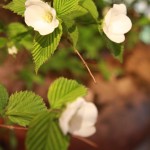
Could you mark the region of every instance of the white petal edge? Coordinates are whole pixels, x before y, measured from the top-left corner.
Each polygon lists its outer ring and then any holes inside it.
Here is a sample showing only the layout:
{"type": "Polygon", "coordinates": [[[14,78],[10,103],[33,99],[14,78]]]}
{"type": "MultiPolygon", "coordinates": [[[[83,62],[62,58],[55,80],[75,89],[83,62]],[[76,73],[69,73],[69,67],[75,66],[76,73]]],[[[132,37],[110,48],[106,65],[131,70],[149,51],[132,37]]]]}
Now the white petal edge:
{"type": "Polygon", "coordinates": [[[92,136],[96,131],[96,129],[93,125],[92,127],[88,127],[84,128],[86,127],[80,128],[80,130],[76,131],[72,130],[74,131],[70,130],[70,133],[77,136],[86,137],[92,136]]]}
{"type": "Polygon", "coordinates": [[[84,99],[82,98],[78,98],[77,100],[72,103],[68,104],[66,109],[65,110],[61,115],[59,119],[59,125],[62,131],[65,135],[68,133],[69,129],[69,123],[71,119],[78,109],[82,104],[83,102],[84,104],[84,99]]]}
{"type": "Polygon", "coordinates": [[[124,14],[126,15],[127,13],[127,9],[125,4],[114,4],[113,7],[114,11],[117,11],[117,13],[124,14]]]}
{"type": "Polygon", "coordinates": [[[107,26],[108,26],[111,19],[112,11],[112,7],[107,13],[104,19],[104,25],[107,26]]]}
{"type": "Polygon", "coordinates": [[[117,43],[121,43],[124,42],[125,38],[126,37],[122,34],[120,35],[109,33],[105,27],[103,27],[103,30],[107,37],[112,41],[117,43]]]}
{"type": "Polygon", "coordinates": [[[33,24],[33,27],[37,20],[38,23],[39,20],[43,20],[44,13],[45,13],[44,9],[42,9],[42,7],[35,5],[33,5],[29,7],[25,10],[25,22],[28,26],[32,26],[33,24]]]}
{"type": "Polygon", "coordinates": [[[93,103],[89,102],[85,102],[82,107],[79,108],[75,115],[70,122],[70,129],[71,127],[73,131],[74,128],[74,130],[78,130],[78,128],[87,127],[94,126],[95,122],[96,124],[98,113],[98,111],[96,107],[93,103]],[[78,123],[78,126],[75,124],[78,123]]]}
{"type": "Polygon", "coordinates": [[[34,25],[34,30],[39,32],[40,34],[44,36],[45,35],[52,33],[55,29],[56,28],[52,25],[53,26],[49,26],[51,25],[42,21],[38,21],[40,22],[36,22],[34,25]]]}
{"type": "Polygon", "coordinates": [[[111,32],[113,34],[124,34],[128,32],[132,27],[132,24],[130,18],[123,14],[120,14],[120,15],[112,17],[111,21],[109,25],[108,32],[111,32]]]}

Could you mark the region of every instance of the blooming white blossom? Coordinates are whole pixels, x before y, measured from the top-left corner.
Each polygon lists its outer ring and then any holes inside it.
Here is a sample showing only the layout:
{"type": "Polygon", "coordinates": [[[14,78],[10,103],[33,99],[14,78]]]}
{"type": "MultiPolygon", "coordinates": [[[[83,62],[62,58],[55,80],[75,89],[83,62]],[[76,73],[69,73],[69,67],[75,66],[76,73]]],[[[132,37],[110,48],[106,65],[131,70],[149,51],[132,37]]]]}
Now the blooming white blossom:
{"type": "Polygon", "coordinates": [[[14,55],[17,54],[18,51],[16,47],[15,46],[11,46],[13,47],[8,48],[8,52],[10,55],[14,55]]]}
{"type": "Polygon", "coordinates": [[[27,25],[32,27],[42,35],[46,35],[51,33],[55,30],[54,29],[58,27],[59,23],[59,22],[56,17],[56,12],[54,8],[52,8],[49,4],[44,2],[40,0],[27,0],[25,4],[26,8],[24,16],[25,16],[25,22],[27,25]]]}
{"type": "Polygon", "coordinates": [[[128,32],[131,29],[132,25],[130,18],[125,14],[127,14],[127,10],[125,5],[123,4],[115,4],[114,3],[113,8],[110,8],[106,15],[104,19],[103,26],[103,30],[107,37],[114,42],[119,43],[123,42],[125,40],[125,36],[124,34],[128,32]]]}
{"type": "Polygon", "coordinates": [[[60,117],[59,122],[60,127],[62,131],[65,135],[68,133],[79,136],[86,137],[93,135],[96,131],[95,124],[97,119],[98,113],[96,106],[92,103],[91,102],[87,102],[82,98],[80,97],[75,101],[69,104],[68,104],[66,109],[62,114],[60,117]]]}

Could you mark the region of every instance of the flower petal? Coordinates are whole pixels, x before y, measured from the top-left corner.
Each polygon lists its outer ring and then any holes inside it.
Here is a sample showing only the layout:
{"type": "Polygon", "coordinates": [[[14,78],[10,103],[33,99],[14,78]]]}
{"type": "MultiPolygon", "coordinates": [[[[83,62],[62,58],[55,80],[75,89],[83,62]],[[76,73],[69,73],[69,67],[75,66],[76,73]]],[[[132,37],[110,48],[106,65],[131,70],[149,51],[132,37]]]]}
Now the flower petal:
{"type": "Polygon", "coordinates": [[[73,116],[84,102],[84,99],[80,98],[77,99],[77,100],[72,103],[68,104],[66,109],[61,115],[59,119],[59,124],[62,131],[65,135],[68,133],[69,129],[69,125],[71,125],[69,123],[71,119],[73,116]]]}
{"type": "Polygon", "coordinates": [[[93,126],[91,127],[85,127],[81,128],[78,130],[70,130],[70,132],[71,134],[83,137],[88,137],[92,135],[96,132],[96,128],[93,126]]]}
{"type": "Polygon", "coordinates": [[[107,26],[111,20],[112,16],[117,16],[118,14],[122,14],[126,15],[127,14],[127,10],[125,5],[123,4],[115,4],[114,3],[113,8],[110,8],[105,17],[104,21],[107,26]]]}
{"type": "Polygon", "coordinates": [[[112,7],[107,13],[104,19],[105,26],[108,26],[110,22],[112,13],[112,7]]]}
{"type": "Polygon", "coordinates": [[[49,9],[50,7],[48,4],[40,0],[27,0],[25,3],[26,8],[27,7],[32,6],[34,5],[35,7],[35,5],[38,6],[42,7],[44,9],[49,9]]]}
{"type": "Polygon", "coordinates": [[[122,43],[125,39],[125,36],[122,34],[118,35],[120,34],[113,34],[108,32],[106,28],[103,28],[103,30],[107,37],[114,42],[118,43],[122,43]]]}
{"type": "Polygon", "coordinates": [[[69,132],[73,134],[80,135],[77,133],[81,133],[84,134],[79,136],[83,136],[87,135],[87,137],[90,133],[91,136],[92,132],[93,134],[95,130],[94,128],[94,124],[95,124],[97,119],[98,113],[97,109],[93,103],[89,102],[87,102],[85,101],[84,103],[78,110],[72,118],[70,122],[70,125],[69,132]],[[85,134],[85,131],[88,127],[89,132],[87,130],[85,134]]]}
{"type": "Polygon", "coordinates": [[[108,28],[108,32],[112,33],[113,34],[125,34],[126,33],[131,29],[132,25],[130,18],[123,14],[120,14],[120,15],[112,17],[111,21],[108,28]]]}
{"type": "Polygon", "coordinates": [[[81,126],[93,126],[96,122],[98,114],[97,108],[96,107],[93,103],[89,102],[85,102],[83,105],[83,106],[80,107],[73,118],[72,119],[70,123],[70,126],[73,127],[76,123],[77,122],[79,123],[80,121],[81,126]]]}
{"type": "Polygon", "coordinates": [[[49,4],[44,2],[40,0],[27,0],[25,4],[26,5],[25,16],[25,22],[27,25],[32,27],[42,35],[46,35],[52,33],[57,26],[58,28],[59,22],[56,18],[56,13],[55,9],[50,6],[49,4]]]}
{"type": "Polygon", "coordinates": [[[55,28],[55,26],[54,26],[42,21],[37,21],[36,23],[35,21],[33,28],[34,26],[34,30],[39,32],[41,35],[45,35],[49,34],[53,32],[55,28]]]}
{"type": "Polygon", "coordinates": [[[127,12],[126,5],[122,4],[114,4],[113,6],[113,10],[117,12],[117,14],[125,14],[126,16],[127,12]]]}
{"type": "Polygon", "coordinates": [[[129,17],[127,15],[126,17],[127,10],[125,5],[123,4],[115,4],[114,3],[113,8],[111,8],[107,14],[104,19],[103,28],[103,30],[107,37],[114,42],[119,43],[123,42],[125,39],[125,38],[124,34],[128,32],[131,28],[132,27],[132,23],[129,17]]]}
{"type": "Polygon", "coordinates": [[[35,5],[33,5],[29,7],[25,10],[25,23],[29,26],[33,26],[31,25],[35,26],[33,25],[40,20],[43,20],[43,17],[45,13],[44,9],[42,9],[42,7],[35,5]]]}

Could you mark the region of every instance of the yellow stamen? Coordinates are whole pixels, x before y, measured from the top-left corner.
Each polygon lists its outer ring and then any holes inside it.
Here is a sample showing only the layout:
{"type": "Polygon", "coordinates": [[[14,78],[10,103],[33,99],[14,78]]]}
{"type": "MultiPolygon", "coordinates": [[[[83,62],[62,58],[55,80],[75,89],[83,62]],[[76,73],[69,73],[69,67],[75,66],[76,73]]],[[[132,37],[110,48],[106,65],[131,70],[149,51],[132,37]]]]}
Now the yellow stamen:
{"type": "Polygon", "coordinates": [[[52,14],[50,12],[46,12],[44,18],[45,21],[49,23],[51,23],[53,18],[52,14]]]}

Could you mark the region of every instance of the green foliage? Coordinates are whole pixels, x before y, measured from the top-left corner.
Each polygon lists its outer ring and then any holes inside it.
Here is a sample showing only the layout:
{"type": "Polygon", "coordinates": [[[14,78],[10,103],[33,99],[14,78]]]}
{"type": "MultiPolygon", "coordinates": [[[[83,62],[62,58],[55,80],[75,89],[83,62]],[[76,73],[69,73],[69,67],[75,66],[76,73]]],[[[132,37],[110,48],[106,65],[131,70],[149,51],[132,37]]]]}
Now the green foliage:
{"type": "Polygon", "coordinates": [[[6,28],[6,33],[8,40],[8,46],[12,47],[10,46],[15,45],[20,47],[22,46],[26,48],[27,49],[31,49],[33,47],[32,40],[33,42],[33,38],[31,34],[32,33],[30,33],[28,28],[22,24],[17,22],[15,22],[8,24],[8,26],[6,28]]]}
{"type": "MultiPolygon", "coordinates": [[[[28,32],[25,32],[21,34],[20,34],[17,36],[18,42],[19,45],[22,46],[28,50],[31,50],[33,47],[33,38],[31,34],[27,31],[28,32]]],[[[16,42],[16,44],[17,44],[17,43],[16,42]]]]}
{"type": "Polygon", "coordinates": [[[74,47],[76,47],[76,46],[78,39],[79,34],[78,29],[78,28],[73,20],[71,21],[69,21],[65,22],[66,27],[67,25],[68,32],[70,36],[74,47]]]}
{"type": "Polygon", "coordinates": [[[33,88],[34,84],[42,85],[44,81],[44,76],[43,78],[40,74],[36,75],[34,71],[33,72],[33,68],[31,71],[31,68],[25,68],[22,70],[21,71],[19,75],[22,81],[23,80],[25,82],[27,89],[31,89],[30,90],[33,88]]]}
{"type": "Polygon", "coordinates": [[[52,71],[50,72],[57,73],[57,75],[64,73],[62,72],[67,72],[75,78],[76,77],[84,77],[87,73],[84,68],[84,67],[76,56],[75,58],[73,54],[72,56],[72,47],[67,47],[69,48],[62,48],[58,51],[51,58],[46,64],[42,66],[40,72],[44,74],[47,74],[47,72],[52,71]],[[66,62],[67,59],[67,64],[66,62]]]}
{"type": "Polygon", "coordinates": [[[98,66],[100,70],[100,71],[103,76],[105,80],[109,80],[111,76],[112,75],[110,70],[109,69],[108,64],[103,60],[102,59],[98,66]]]}
{"type": "Polygon", "coordinates": [[[64,136],[60,130],[58,123],[55,119],[55,114],[54,114],[51,112],[44,112],[37,116],[31,123],[29,127],[29,131],[28,131],[26,143],[27,147],[28,150],[67,150],[67,148],[69,144],[69,140],[68,136],[64,136]]]}
{"type": "Polygon", "coordinates": [[[35,71],[37,72],[41,65],[53,54],[57,47],[61,38],[62,34],[62,28],[60,24],[59,28],[56,28],[53,33],[50,34],[45,36],[42,36],[37,33],[34,40],[34,47],[32,51],[32,54],[35,65],[35,71]]]}
{"type": "Polygon", "coordinates": [[[0,48],[1,48],[5,47],[7,43],[7,39],[2,37],[0,37],[0,48]]]}
{"type": "Polygon", "coordinates": [[[6,5],[4,8],[8,9],[14,12],[14,13],[18,13],[16,14],[23,16],[24,15],[25,7],[25,1],[27,0],[13,0],[13,1],[6,5]]]}
{"type": "Polygon", "coordinates": [[[29,129],[27,135],[26,143],[27,147],[28,150],[67,150],[69,143],[70,139],[68,135],[64,135],[61,130],[59,126],[58,119],[58,117],[62,111],[61,105],[62,106],[76,99],[77,97],[85,95],[86,91],[86,88],[82,85],[78,84],[76,81],[63,78],[60,78],[54,82],[51,86],[48,92],[49,101],[51,104],[52,108],[48,111],[44,104],[42,98],[38,96],[31,92],[26,91],[17,93],[11,95],[7,105],[8,95],[8,94],[6,90],[3,86],[0,86],[0,98],[1,100],[0,111],[4,109],[5,107],[5,117],[8,117],[11,122],[23,126],[28,126],[29,124],[29,129]]]}
{"type": "Polygon", "coordinates": [[[0,115],[3,115],[4,110],[7,104],[8,100],[9,96],[8,98],[8,93],[4,86],[0,85],[0,115]]]}
{"type": "Polygon", "coordinates": [[[97,21],[99,16],[96,5],[95,4],[93,1],[94,0],[81,0],[81,5],[91,14],[93,18],[97,21]]]}
{"type": "Polygon", "coordinates": [[[115,59],[119,60],[122,64],[123,61],[124,47],[124,45],[122,44],[118,44],[111,41],[103,34],[101,32],[100,30],[100,32],[103,38],[106,43],[106,45],[115,59]]]}
{"type": "Polygon", "coordinates": [[[19,34],[26,32],[27,32],[27,28],[22,24],[18,22],[12,22],[14,23],[10,23],[7,27],[7,34],[8,34],[10,38],[14,38],[15,37],[19,34]]]}
{"type": "Polygon", "coordinates": [[[7,115],[10,120],[14,123],[16,123],[20,125],[25,126],[29,125],[30,121],[38,114],[47,110],[47,109],[44,103],[42,98],[40,96],[36,95],[32,92],[24,91],[26,92],[22,92],[16,93],[10,96],[7,108],[6,109],[5,115],[7,115]]]}
{"type": "Polygon", "coordinates": [[[83,96],[86,94],[87,90],[83,85],[81,85],[75,81],[73,80],[68,80],[65,78],[60,78],[56,80],[50,87],[48,93],[48,99],[51,106],[51,108],[56,109],[60,108],[66,104],[66,103],[74,101],[77,98],[83,96]]]}
{"type": "Polygon", "coordinates": [[[4,30],[5,27],[2,21],[0,19],[0,33],[5,31],[4,30]]]}
{"type": "Polygon", "coordinates": [[[69,20],[74,20],[79,17],[81,17],[87,14],[88,12],[86,9],[79,5],[77,5],[75,10],[66,15],[60,17],[65,21],[69,21],[67,20],[71,21],[69,20]]]}
{"type": "Polygon", "coordinates": [[[112,55],[113,55],[113,57],[120,61],[122,64],[123,61],[124,47],[122,44],[117,44],[110,41],[108,41],[110,39],[107,40],[108,42],[107,41],[107,45],[109,49],[110,50],[112,55]]]}
{"type": "Polygon", "coordinates": [[[0,21],[0,31],[3,36],[4,37],[0,37],[0,48],[5,48],[7,49],[13,46],[17,47],[18,51],[19,50],[22,48],[26,48],[27,50],[31,50],[31,49],[33,46],[33,36],[31,35],[30,28],[28,28],[24,25],[21,23],[17,22],[9,23],[8,25],[6,24],[2,24],[0,21]]]}
{"type": "Polygon", "coordinates": [[[76,9],[78,5],[79,0],[54,0],[54,7],[56,10],[57,14],[59,18],[63,18],[63,16],[66,16],[67,18],[67,15],[76,10],[76,9]]]}
{"type": "Polygon", "coordinates": [[[96,61],[100,61],[101,60],[101,56],[100,54],[101,50],[105,47],[105,43],[104,43],[102,38],[99,33],[97,29],[97,26],[92,25],[90,26],[79,26],[79,32],[78,49],[84,54],[84,58],[93,59],[98,60],[96,61]]]}

